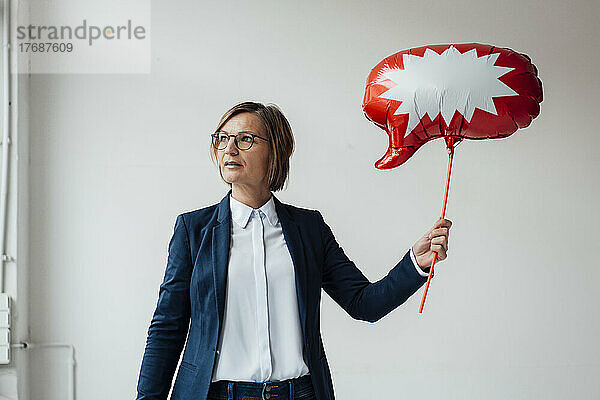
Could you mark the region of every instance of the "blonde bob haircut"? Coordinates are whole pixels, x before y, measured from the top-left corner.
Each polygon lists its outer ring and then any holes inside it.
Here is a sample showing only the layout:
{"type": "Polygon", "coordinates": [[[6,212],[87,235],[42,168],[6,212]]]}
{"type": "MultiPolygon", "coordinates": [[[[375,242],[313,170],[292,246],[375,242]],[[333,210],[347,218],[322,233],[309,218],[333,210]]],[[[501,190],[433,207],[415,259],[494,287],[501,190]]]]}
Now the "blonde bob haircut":
{"type": "MultiPolygon", "coordinates": [[[[244,112],[248,112],[257,115],[262,122],[270,150],[269,154],[267,174],[267,179],[269,190],[274,192],[283,189],[287,184],[289,169],[289,160],[294,150],[294,140],[292,130],[288,121],[278,106],[272,103],[265,105],[261,103],[253,102],[242,102],[229,109],[221,118],[215,131],[221,130],[228,120],[234,116],[244,112]]],[[[217,154],[217,150],[212,144],[211,138],[210,147],[210,152],[211,158],[217,167],[222,180],[231,187],[231,183],[225,181],[218,163],[217,154]]]]}

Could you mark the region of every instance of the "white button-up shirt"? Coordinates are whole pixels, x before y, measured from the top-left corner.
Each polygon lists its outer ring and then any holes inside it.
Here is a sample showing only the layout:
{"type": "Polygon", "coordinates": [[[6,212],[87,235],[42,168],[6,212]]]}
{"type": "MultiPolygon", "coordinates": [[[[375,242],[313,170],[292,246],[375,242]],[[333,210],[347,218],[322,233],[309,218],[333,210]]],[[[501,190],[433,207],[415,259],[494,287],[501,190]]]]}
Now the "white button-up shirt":
{"type": "Polygon", "coordinates": [[[212,381],[223,379],[254,382],[277,381],[299,377],[308,373],[309,369],[303,359],[303,340],[297,301],[294,266],[284,238],[282,228],[276,212],[273,196],[259,209],[254,209],[230,196],[232,227],[224,316],[218,355],[212,381]]]}
{"type": "MultiPolygon", "coordinates": [[[[215,368],[211,381],[226,380],[262,382],[297,378],[310,372],[303,358],[303,344],[296,292],[294,267],[276,211],[273,196],[259,209],[254,209],[230,196],[230,205],[232,225],[224,315],[215,368]]],[[[411,257],[419,275],[428,276],[418,266],[411,249],[411,257]]]]}

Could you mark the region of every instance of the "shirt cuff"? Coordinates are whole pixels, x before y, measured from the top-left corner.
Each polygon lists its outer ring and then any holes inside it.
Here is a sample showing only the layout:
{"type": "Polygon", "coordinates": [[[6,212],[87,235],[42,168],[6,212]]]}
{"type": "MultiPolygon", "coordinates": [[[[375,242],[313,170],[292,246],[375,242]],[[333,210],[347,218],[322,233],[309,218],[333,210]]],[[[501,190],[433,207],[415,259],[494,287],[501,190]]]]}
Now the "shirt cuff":
{"type": "Polygon", "coordinates": [[[428,277],[429,274],[426,272],[424,272],[418,264],[415,257],[411,247],[409,251],[410,255],[410,257],[416,269],[419,274],[420,275],[424,277],[428,277]]]}

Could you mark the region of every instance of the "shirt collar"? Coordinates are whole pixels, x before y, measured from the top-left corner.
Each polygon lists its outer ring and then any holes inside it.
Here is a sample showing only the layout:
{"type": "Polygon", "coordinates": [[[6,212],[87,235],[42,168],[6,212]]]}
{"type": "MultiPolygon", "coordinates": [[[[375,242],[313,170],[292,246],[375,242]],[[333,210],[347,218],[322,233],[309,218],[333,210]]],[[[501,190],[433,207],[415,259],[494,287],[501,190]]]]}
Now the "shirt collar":
{"type": "MultiPolygon", "coordinates": [[[[254,209],[251,207],[237,200],[230,194],[230,201],[231,217],[237,224],[243,228],[245,228],[254,209]]],[[[270,224],[275,227],[278,222],[278,218],[272,193],[271,196],[267,202],[259,208],[266,216],[270,224]]]]}

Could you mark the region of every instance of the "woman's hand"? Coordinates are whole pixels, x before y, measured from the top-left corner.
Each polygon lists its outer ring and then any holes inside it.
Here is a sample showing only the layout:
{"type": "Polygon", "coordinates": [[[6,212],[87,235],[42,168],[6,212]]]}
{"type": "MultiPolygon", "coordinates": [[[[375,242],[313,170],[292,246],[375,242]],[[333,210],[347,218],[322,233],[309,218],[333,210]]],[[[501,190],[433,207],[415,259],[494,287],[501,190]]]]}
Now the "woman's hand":
{"type": "Polygon", "coordinates": [[[448,245],[448,240],[449,230],[452,224],[450,220],[440,218],[429,231],[419,238],[412,248],[414,254],[417,262],[424,272],[428,272],[433,260],[433,254],[437,252],[437,261],[442,261],[447,257],[448,245]]]}

